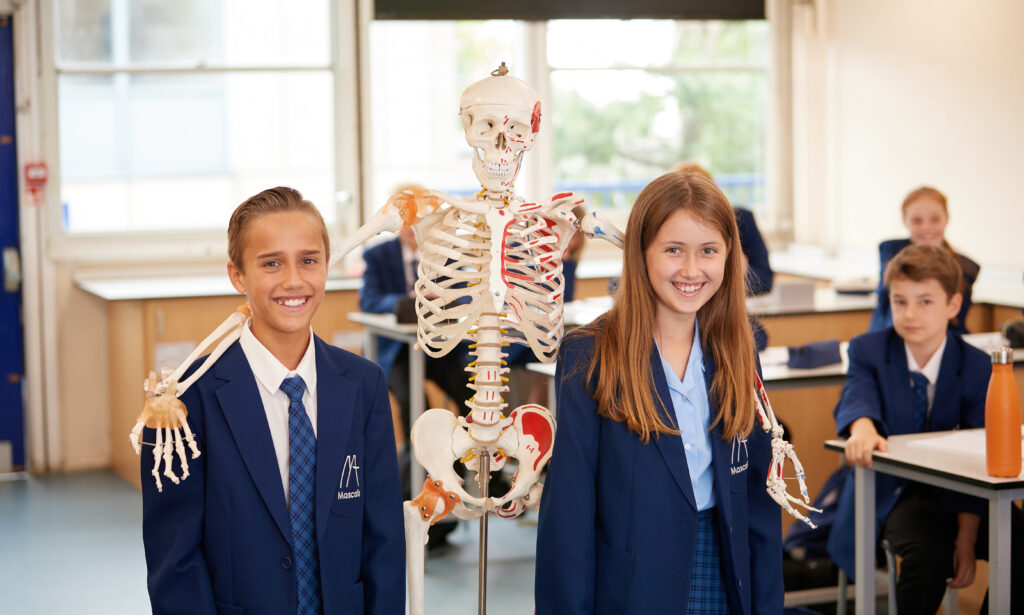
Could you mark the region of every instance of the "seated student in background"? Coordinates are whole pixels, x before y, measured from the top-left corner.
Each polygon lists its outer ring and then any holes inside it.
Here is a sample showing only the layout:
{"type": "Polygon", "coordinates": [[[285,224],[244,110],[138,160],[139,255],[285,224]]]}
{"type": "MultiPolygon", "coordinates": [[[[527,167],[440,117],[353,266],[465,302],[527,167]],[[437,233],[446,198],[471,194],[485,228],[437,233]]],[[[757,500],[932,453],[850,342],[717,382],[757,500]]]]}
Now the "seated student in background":
{"type": "MultiPolygon", "coordinates": [[[[395,239],[378,244],[365,251],[363,256],[366,266],[363,276],[363,284],[359,294],[359,304],[362,311],[372,313],[393,313],[399,302],[415,298],[414,286],[419,258],[419,251],[413,231],[408,228],[401,231],[395,239]]],[[[388,378],[388,387],[402,408],[404,433],[407,437],[411,427],[408,416],[410,396],[408,345],[401,341],[380,337],[378,341],[377,361],[388,378]]],[[[442,357],[426,357],[425,364],[426,378],[434,381],[461,408],[468,395],[465,355],[457,350],[442,357]]]]}
{"type": "MultiPolygon", "coordinates": [[[[870,467],[873,451],[887,451],[887,438],[892,435],[984,426],[984,405],[991,364],[986,354],[966,343],[946,325],[960,311],[962,274],[957,258],[947,248],[929,245],[911,245],[900,252],[886,266],[884,281],[892,307],[893,327],[861,335],[850,341],[848,378],[834,413],[838,435],[847,438],[845,453],[848,464],[870,467]]],[[[879,473],[876,477],[876,533],[891,542],[896,553],[903,558],[897,585],[897,602],[900,613],[936,613],[947,585],[958,588],[971,585],[975,574],[975,559],[987,554],[986,505],[982,500],[879,473]]],[[[827,548],[834,561],[851,576],[854,569],[854,477],[852,472],[844,484],[827,548]]],[[[1024,534],[1019,509],[1014,509],[1014,553],[1024,553],[1024,534]]],[[[1013,562],[1013,587],[1024,587],[1024,563],[1013,562]]]]}
{"type": "Polygon", "coordinates": [[[980,266],[969,258],[954,251],[944,236],[949,219],[946,197],[936,189],[925,186],[914,190],[905,197],[902,205],[903,223],[911,233],[908,239],[887,240],[879,244],[880,272],[876,306],[872,315],[869,331],[877,331],[892,326],[892,317],[889,296],[883,279],[887,264],[895,255],[908,245],[930,245],[942,247],[958,258],[964,283],[961,289],[962,301],[955,319],[950,322],[950,326],[956,333],[967,334],[966,317],[971,306],[972,289],[980,271],[980,266]]]}
{"type": "MultiPolygon", "coordinates": [[[[771,291],[773,284],[773,272],[770,266],[767,247],[757,226],[753,213],[747,209],[734,204],[733,209],[735,214],[746,271],[747,295],[752,296],[762,295],[771,291]]],[[[697,173],[713,181],[711,174],[696,162],[684,161],[672,167],[671,171],[685,173],[697,173]]],[[[767,334],[757,319],[752,319],[755,325],[754,330],[755,345],[757,350],[762,350],[767,347],[767,334]]]]}

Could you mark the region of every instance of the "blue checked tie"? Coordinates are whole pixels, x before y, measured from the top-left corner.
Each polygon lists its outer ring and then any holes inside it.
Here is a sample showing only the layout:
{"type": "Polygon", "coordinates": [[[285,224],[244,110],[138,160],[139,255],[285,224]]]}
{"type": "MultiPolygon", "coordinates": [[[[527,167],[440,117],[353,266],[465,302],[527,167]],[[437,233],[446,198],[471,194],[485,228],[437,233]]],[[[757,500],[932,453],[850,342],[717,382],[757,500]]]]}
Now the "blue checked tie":
{"type": "Polygon", "coordinates": [[[928,400],[927,393],[928,380],[924,375],[919,372],[910,372],[913,401],[913,424],[915,433],[920,433],[925,431],[927,422],[928,400]]]}
{"type": "Polygon", "coordinates": [[[302,400],[306,385],[299,375],[283,380],[281,387],[289,399],[289,511],[292,535],[294,562],[297,585],[297,615],[319,615],[322,611],[322,604],[315,517],[315,483],[316,439],[302,400]]]}

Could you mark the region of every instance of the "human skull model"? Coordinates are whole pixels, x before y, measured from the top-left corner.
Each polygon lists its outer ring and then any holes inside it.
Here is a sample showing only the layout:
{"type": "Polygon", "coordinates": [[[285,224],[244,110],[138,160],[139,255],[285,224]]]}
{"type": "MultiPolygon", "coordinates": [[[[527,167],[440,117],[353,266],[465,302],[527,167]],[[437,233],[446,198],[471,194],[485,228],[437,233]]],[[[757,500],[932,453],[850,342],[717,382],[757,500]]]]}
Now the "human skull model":
{"type": "Polygon", "coordinates": [[[460,102],[460,112],[467,142],[474,150],[472,168],[479,182],[487,191],[501,193],[511,190],[520,168],[523,154],[534,146],[540,126],[541,105],[539,95],[528,83],[507,74],[507,69],[503,63],[490,76],[469,86],[462,94],[460,102]]]}

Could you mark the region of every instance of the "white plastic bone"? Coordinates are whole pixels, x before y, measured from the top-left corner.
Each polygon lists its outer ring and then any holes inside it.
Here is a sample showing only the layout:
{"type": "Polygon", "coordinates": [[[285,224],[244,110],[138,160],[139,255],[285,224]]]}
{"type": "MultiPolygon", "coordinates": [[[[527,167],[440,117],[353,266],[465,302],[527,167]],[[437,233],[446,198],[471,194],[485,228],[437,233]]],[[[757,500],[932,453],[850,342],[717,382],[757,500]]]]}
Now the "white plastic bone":
{"type": "Polygon", "coordinates": [[[798,458],[792,445],[783,438],[783,430],[776,418],[760,377],[755,373],[756,381],[754,391],[755,406],[762,429],[771,434],[772,460],[766,481],[767,493],[784,509],[795,518],[807,523],[812,528],[817,527],[811,520],[791,505],[796,504],[810,511],[822,512],[810,505],[810,500],[805,481],[804,469],[798,458]],[[783,471],[787,457],[792,461],[802,500],[794,497],[787,492],[783,471]]]}

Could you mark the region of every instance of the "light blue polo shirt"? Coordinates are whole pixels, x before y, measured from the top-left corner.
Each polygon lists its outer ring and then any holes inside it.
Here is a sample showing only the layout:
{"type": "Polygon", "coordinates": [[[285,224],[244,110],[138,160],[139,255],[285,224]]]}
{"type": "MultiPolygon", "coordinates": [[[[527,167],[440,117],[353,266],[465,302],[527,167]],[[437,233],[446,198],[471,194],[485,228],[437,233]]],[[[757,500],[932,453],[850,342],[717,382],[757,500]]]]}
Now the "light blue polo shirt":
{"type": "Polygon", "coordinates": [[[715,507],[713,487],[711,435],[708,429],[710,422],[710,410],[704,374],[703,355],[698,327],[695,319],[694,339],[682,382],[676,375],[672,367],[662,357],[661,362],[668,386],[677,423],[680,430],[696,504],[699,511],[715,507]]]}

